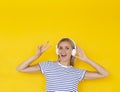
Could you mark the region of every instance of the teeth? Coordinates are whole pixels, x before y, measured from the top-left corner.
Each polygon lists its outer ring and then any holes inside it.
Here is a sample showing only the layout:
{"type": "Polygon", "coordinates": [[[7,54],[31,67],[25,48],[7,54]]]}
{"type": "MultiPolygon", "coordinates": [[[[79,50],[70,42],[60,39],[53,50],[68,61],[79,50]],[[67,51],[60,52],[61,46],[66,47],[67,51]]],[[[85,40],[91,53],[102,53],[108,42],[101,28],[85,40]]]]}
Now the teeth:
{"type": "Polygon", "coordinates": [[[68,55],[60,55],[64,57],[68,55]]]}

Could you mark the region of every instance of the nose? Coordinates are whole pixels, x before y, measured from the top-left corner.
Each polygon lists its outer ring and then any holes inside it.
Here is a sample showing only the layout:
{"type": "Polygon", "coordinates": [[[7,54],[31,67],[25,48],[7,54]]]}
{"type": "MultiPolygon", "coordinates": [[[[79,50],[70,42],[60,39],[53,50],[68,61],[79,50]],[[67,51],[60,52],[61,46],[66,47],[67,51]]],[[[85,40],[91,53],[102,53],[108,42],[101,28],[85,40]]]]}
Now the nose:
{"type": "Polygon", "coordinates": [[[63,49],[62,48],[61,53],[66,53],[65,49],[63,49]]]}

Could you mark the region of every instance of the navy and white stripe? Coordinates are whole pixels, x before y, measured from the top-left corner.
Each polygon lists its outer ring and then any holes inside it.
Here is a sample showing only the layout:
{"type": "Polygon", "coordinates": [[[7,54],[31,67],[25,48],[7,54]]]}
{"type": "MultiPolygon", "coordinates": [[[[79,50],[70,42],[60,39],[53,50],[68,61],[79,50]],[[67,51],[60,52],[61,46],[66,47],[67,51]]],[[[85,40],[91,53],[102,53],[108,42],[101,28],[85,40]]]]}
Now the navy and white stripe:
{"type": "Polygon", "coordinates": [[[83,70],[71,67],[64,67],[64,65],[62,65],[58,62],[53,62],[47,61],[49,62],[43,62],[39,63],[42,73],[46,76],[47,83],[45,84],[47,84],[46,87],[46,91],[49,92],[61,91],[62,92],[77,92],[78,84],[78,82],[82,80],[85,74],[86,70],[83,70]]]}

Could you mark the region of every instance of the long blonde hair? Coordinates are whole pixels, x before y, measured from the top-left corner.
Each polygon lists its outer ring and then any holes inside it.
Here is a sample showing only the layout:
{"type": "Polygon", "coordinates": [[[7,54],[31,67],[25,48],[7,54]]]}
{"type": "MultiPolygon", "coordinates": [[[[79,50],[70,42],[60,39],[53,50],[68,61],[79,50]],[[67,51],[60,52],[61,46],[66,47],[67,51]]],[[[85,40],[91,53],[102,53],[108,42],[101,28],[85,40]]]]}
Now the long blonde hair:
{"type": "MultiPolygon", "coordinates": [[[[57,43],[57,47],[59,47],[59,44],[62,42],[69,42],[71,45],[73,49],[75,49],[75,45],[73,41],[69,38],[63,38],[57,43]]],[[[71,54],[70,63],[71,64],[69,65],[74,66],[75,56],[74,58],[71,54]]],[[[58,58],[59,60],[59,55],[58,58]]]]}

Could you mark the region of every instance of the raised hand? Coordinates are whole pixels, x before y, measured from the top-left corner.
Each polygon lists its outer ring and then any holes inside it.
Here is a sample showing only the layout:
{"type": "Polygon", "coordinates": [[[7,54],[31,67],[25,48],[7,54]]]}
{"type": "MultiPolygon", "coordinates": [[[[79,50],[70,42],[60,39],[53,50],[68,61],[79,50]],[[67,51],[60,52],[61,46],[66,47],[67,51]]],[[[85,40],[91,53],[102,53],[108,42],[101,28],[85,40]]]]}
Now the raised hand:
{"type": "Polygon", "coordinates": [[[44,45],[38,46],[38,48],[36,54],[38,56],[39,56],[49,48],[52,46],[48,46],[49,41],[47,41],[44,45]]]}
{"type": "Polygon", "coordinates": [[[82,49],[78,46],[75,46],[78,48],[76,48],[78,55],[74,57],[77,58],[83,61],[87,61],[88,59],[88,58],[82,49]]]}

